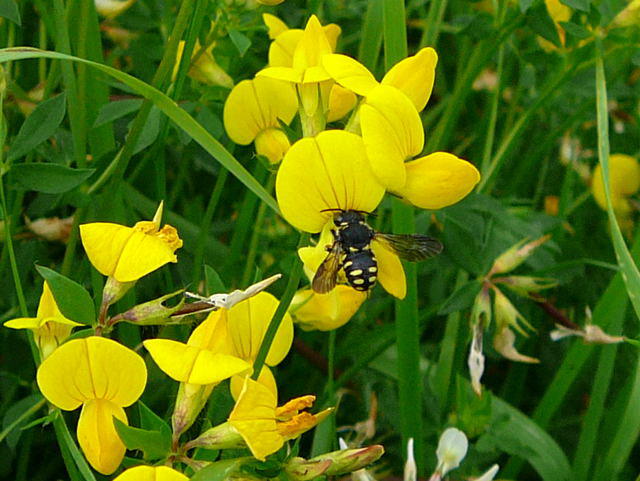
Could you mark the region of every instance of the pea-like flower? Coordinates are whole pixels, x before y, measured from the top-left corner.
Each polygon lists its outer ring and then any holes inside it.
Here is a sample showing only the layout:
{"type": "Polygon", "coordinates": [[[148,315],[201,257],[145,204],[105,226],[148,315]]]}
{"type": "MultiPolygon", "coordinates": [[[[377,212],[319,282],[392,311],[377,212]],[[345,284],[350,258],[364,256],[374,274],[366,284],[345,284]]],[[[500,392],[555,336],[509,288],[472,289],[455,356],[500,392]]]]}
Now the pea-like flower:
{"type": "Polygon", "coordinates": [[[120,283],[126,283],[135,281],[147,274],[170,262],[177,262],[176,250],[182,247],[183,243],[174,227],[167,225],[160,228],[160,223],[162,212],[162,203],[151,221],[143,221],[136,223],[134,227],[129,227],[113,223],[106,223],[100,222],[80,225],[80,232],[82,243],[91,263],[102,274],[113,278],[120,283]]]}
{"type": "MultiPolygon", "coordinates": [[[[197,40],[192,55],[191,64],[188,71],[188,75],[196,81],[206,85],[219,86],[231,89],[234,83],[232,77],[219,66],[214,57],[212,52],[214,43],[204,49],[197,40]]],[[[184,50],[185,41],[180,41],[176,54],[176,62],[174,67],[173,76],[175,80],[184,50]]]]}
{"type": "Polygon", "coordinates": [[[197,438],[187,444],[188,448],[202,447],[208,449],[220,449],[238,447],[244,444],[249,448],[255,458],[264,461],[267,456],[279,450],[287,440],[294,439],[310,429],[326,418],[334,410],[330,408],[313,415],[303,410],[312,406],[316,396],[309,395],[293,399],[282,406],[278,408],[276,394],[263,384],[246,377],[234,408],[229,417],[228,422],[207,430],[197,438]]]}
{"type": "Polygon", "coordinates": [[[35,341],[40,351],[42,360],[46,359],[58,346],[68,338],[73,327],[82,325],[66,318],[60,311],[48,285],[45,280],[37,311],[36,317],[32,318],[18,318],[7,321],[3,326],[15,329],[29,329],[33,332],[35,341]]]}
{"type": "MultiPolygon", "coordinates": [[[[329,230],[333,224],[333,215],[335,210],[355,210],[372,213],[381,201],[384,194],[384,189],[374,176],[368,162],[362,138],[352,133],[336,130],[322,132],[315,137],[301,139],[293,145],[284,158],[276,178],[276,195],[282,213],[286,220],[295,227],[305,232],[316,233],[326,230],[324,240],[330,234],[329,230]]],[[[390,294],[402,299],[406,293],[406,282],[403,268],[398,256],[375,239],[370,246],[378,262],[378,281],[390,294]]],[[[326,245],[322,241],[317,247],[319,255],[326,245]]],[[[322,258],[316,254],[317,264],[312,268],[317,269],[322,258]]]]}
{"type": "Polygon", "coordinates": [[[282,158],[290,146],[289,140],[280,127],[280,122],[290,124],[297,111],[298,105],[294,88],[287,82],[265,77],[258,77],[252,80],[244,80],[233,88],[225,103],[223,115],[224,125],[229,136],[236,144],[245,145],[255,142],[257,154],[263,155],[272,163],[278,163],[282,158]]]}
{"type": "Polygon", "coordinates": [[[114,479],[113,481],[188,481],[189,478],[185,475],[167,466],[136,466],[125,471],[114,479]]]}
{"type": "Polygon", "coordinates": [[[144,361],[138,354],[113,340],[100,337],[88,337],[67,342],[54,351],[40,366],[37,373],[37,383],[44,397],[50,402],[61,409],[70,411],[82,406],[77,428],[78,442],[88,461],[101,474],[110,474],[118,468],[124,456],[126,448],[116,432],[113,421],[114,417],[127,424],[127,417],[123,408],[133,404],[141,396],[146,383],[147,373],[144,361]]]}

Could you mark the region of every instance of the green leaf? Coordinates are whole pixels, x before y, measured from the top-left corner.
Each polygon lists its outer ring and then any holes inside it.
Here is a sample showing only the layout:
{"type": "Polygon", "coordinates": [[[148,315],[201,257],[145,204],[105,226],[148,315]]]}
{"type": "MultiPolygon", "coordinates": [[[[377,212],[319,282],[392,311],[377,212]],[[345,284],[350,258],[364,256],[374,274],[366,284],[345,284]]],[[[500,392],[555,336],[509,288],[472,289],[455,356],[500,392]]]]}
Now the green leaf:
{"type": "Polygon", "coordinates": [[[521,13],[525,13],[533,4],[535,0],[519,0],[519,5],[521,13]]]}
{"type": "Polygon", "coordinates": [[[463,285],[455,291],[453,293],[443,304],[438,313],[438,315],[444,315],[465,309],[472,305],[476,296],[480,290],[482,285],[481,280],[473,280],[463,285]]]}
{"type": "Polygon", "coordinates": [[[0,0],[0,17],[6,18],[14,23],[19,26],[21,26],[21,19],[19,10],[18,6],[14,0],[0,0]]]}
{"type": "Polygon", "coordinates": [[[161,113],[156,107],[152,107],[150,111],[146,122],[137,140],[134,150],[134,154],[137,154],[154,143],[160,133],[161,113]]]}
{"type": "Polygon", "coordinates": [[[246,457],[242,458],[229,459],[216,462],[199,471],[189,479],[192,481],[225,481],[230,478],[232,474],[239,472],[243,464],[254,461],[253,458],[246,457]]]}
{"type": "Polygon", "coordinates": [[[625,342],[637,348],[640,348],[640,340],[634,339],[625,338],[625,342]]]}
{"type": "Polygon", "coordinates": [[[40,103],[24,122],[12,144],[7,156],[7,160],[11,162],[27,154],[53,135],[61,123],[64,117],[66,109],[66,98],[64,93],[40,103]]]}
{"type": "Polygon", "coordinates": [[[71,320],[87,325],[94,323],[95,319],[95,312],[93,300],[87,291],[81,285],[70,279],[46,267],[37,265],[36,268],[39,273],[47,282],[51,290],[57,305],[64,316],[71,320]]]}
{"type": "Polygon", "coordinates": [[[124,100],[120,100],[107,103],[101,108],[94,123],[93,127],[98,127],[123,117],[138,110],[144,101],[141,99],[126,99],[124,100]]]}
{"type": "Polygon", "coordinates": [[[587,12],[590,10],[590,6],[591,0],[560,0],[563,4],[572,8],[582,11],[587,12]]]}
{"type": "Polygon", "coordinates": [[[16,164],[11,167],[10,173],[12,180],[19,184],[25,189],[50,194],[59,194],[70,191],[79,185],[91,176],[95,171],[95,169],[75,169],[58,164],[48,163],[23,163],[21,164],[16,164]]]}
{"type": "Polygon", "coordinates": [[[585,39],[589,38],[593,35],[589,30],[582,26],[571,22],[559,22],[563,29],[570,35],[575,37],[579,39],[585,39]]]}
{"type": "Polygon", "coordinates": [[[225,168],[230,172],[243,184],[268,205],[274,212],[279,213],[279,209],[275,200],[264,188],[224,147],[221,143],[217,140],[201,125],[182,109],[168,96],[142,81],[134,77],[109,66],[72,56],[54,52],[25,47],[0,49],[0,63],[31,58],[48,58],[71,61],[85,64],[103,72],[120,81],[133,89],[140,95],[150,100],[180,128],[184,130],[225,168]]]}
{"type": "Polygon", "coordinates": [[[113,421],[119,436],[127,448],[131,450],[141,450],[144,454],[144,459],[149,460],[156,460],[165,458],[171,452],[171,435],[166,436],[166,434],[159,431],[153,431],[129,426],[118,419],[114,417],[113,421]]]}
{"type": "Polygon", "coordinates": [[[208,265],[204,265],[205,273],[205,279],[207,288],[206,292],[208,295],[222,293],[226,293],[227,289],[225,285],[217,271],[212,267],[208,265]]]}
{"type": "Polygon", "coordinates": [[[168,423],[154,412],[141,401],[139,401],[138,404],[141,428],[146,430],[157,431],[168,436],[170,439],[171,435],[171,429],[168,423]]]}
{"type": "Polygon", "coordinates": [[[544,2],[541,2],[528,10],[525,17],[527,24],[532,31],[554,44],[557,47],[561,47],[561,41],[555,24],[549,14],[544,2]]]}
{"type": "Polygon", "coordinates": [[[230,39],[236,47],[241,57],[244,55],[251,45],[251,40],[246,36],[242,33],[238,31],[233,29],[229,29],[228,31],[230,39]]]}

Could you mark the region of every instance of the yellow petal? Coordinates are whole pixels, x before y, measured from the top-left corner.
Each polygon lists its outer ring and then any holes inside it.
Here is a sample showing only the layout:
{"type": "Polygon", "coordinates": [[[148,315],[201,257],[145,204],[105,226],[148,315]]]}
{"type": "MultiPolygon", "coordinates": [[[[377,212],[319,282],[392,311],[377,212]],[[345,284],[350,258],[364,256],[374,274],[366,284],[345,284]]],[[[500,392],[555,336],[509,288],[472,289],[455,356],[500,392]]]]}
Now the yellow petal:
{"type": "Polygon", "coordinates": [[[114,277],[120,282],[129,282],[134,281],[169,262],[178,262],[173,249],[162,237],[145,233],[137,229],[110,223],[92,223],[79,226],[83,245],[92,264],[101,274],[114,277]]]}
{"type": "Polygon", "coordinates": [[[40,298],[37,313],[37,318],[53,318],[58,322],[73,326],[79,326],[82,325],[70,320],[63,316],[56,303],[53,295],[46,281],[43,284],[43,291],[40,298]]]}
{"type": "Polygon", "coordinates": [[[298,254],[303,264],[305,273],[310,280],[312,280],[321,263],[322,263],[327,256],[328,252],[326,248],[330,248],[334,241],[334,237],[331,231],[334,226],[333,221],[329,220],[322,229],[318,242],[316,246],[303,247],[298,249],[298,254]]]}
{"type": "Polygon", "coordinates": [[[183,474],[166,466],[143,466],[141,465],[128,469],[118,476],[112,481],[188,481],[189,478],[183,474]]]}
{"type": "Polygon", "coordinates": [[[302,37],[298,43],[294,52],[292,65],[294,69],[301,71],[314,66],[319,66],[322,56],[332,53],[332,49],[324,30],[318,19],[315,15],[311,15],[304,30],[302,37]]]}
{"type": "Polygon", "coordinates": [[[251,80],[245,80],[236,85],[232,90],[225,103],[223,117],[225,128],[230,138],[236,143],[246,145],[253,141],[260,132],[272,128],[279,128],[279,119],[288,125],[297,111],[297,99],[294,89],[289,83],[262,76],[251,80]]]}
{"type": "Polygon", "coordinates": [[[143,392],[146,382],[147,373],[144,361],[137,353],[113,340],[96,336],[68,341],[57,349],[38,367],[37,382],[42,393],[51,403],[64,410],[74,410],[82,403],[92,399],[102,399],[110,401],[116,405],[126,407],[136,401],[143,392]]]}
{"type": "Polygon", "coordinates": [[[289,29],[285,22],[279,18],[271,14],[263,13],[262,18],[265,25],[268,29],[268,34],[269,38],[273,40],[279,35],[289,29]]]}
{"type": "Polygon", "coordinates": [[[38,329],[47,319],[31,318],[17,318],[5,322],[4,325],[5,327],[15,329],[38,329]]]}
{"type": "Polygon", "coordinates": [[[364,104],[360,108],[360,118],[363,140],[373,173],[387,189],[395,191],[403,187],[406,181],[404,162],[422,151],[424,140],[424,132],[418,112],[410,100],[398,89],[388,86],[378,86],[369,93],[364,104]]]}
{"type": "Polygon", "coordinates": [[[259,133],[255,140],[255,145],[257,154],[265,156],[271,164],[276,164],[280,162],[290,147],[290,143],[286,134],[281,129],[275,128],[269,128],[259,133]]]}
{"type": "Polygon", "coordinates": [[[416,55],[406,58],[399,62],[390,69],[382,80],[382,85],[389,85],[397,88],[403,92],[412,102],[418,111],[422,111],[427,103],[432,91],[435,77],[435,70],[438,58],[434,49],[429,46],[420,50],[416,55]]]}
{"type": "Polygon", "coordinates": [[[250,364],[236,357],[214,352],[167,339],[151,339],[143,343],[160,369],[173,379],[182,382],[199,385],[204,385],[216,383],[242,372],[250,368],[250,364]]]}
{"type": "Polygon", "coordinates": [[[211,312],[204,321],[199,324],[193,331],[190,336],[187,343],[188,345],[216,352],[228,354],[231,352],[227,350],[228,339],[227,324],[227,309],[222,308],[211,312]]]}
{"type": "Polygon", "coordinates": [[[329,102],[329,110],[327,118],[327,122],[334,122],[346,116],[354,107],[356,105],[357,99],[354,93],[335,83],[331,88],[329,102]]]}
{"type": "Polygon", "coordinates": [[[555,23],[563,22],[567,22],[571,18],[572,12],[571,8],[563,4],[558,0],[545,0],[545,4],[550,16],[555,23]]]}
{"type": "Polygon", "coordinates": [[[107,400],[97,399],[87,401],[84,405],[78,421],[77,432],[78,442],[86,458],[95,470],[106,475],[113,473],[119,466],[123,459],[126,449],[114,427],[113,416],[128,425],[127,418],[123,408],[107,400]]]}
{"type": "MultiPolygon", "coordinates": [[[[263,365],[259,376],[257,382],[263,385],[269,389],[277,399],[277,395],[278,391],[276,381],[271,370],[268,365],[263,365]]],[[[238,399],[243,387],[246,376],[253,374],[253,369],[247,375],[236,375],[231,378],[230,387],[230,391],[234,400],[238,399]]]]}
{"type": "MultiPolygon", "coordinates": [[[[610,187],[614,211],[620,215],[624,215],[629,213],[631,209],[626,197],[635,194],[640,188],[640,165],[634,157],[622,154],[611,154],[609,162],[610,187]]],[[[592,179],[592,193],[597,203],[602,209],[606,209],[606,200],[604,192],[604,183],[602,177],[602,172],[601,165],[598,163],[593,172],[592,179]]]]}
{"type": "Polygon", "coordinates": [[[281,448],[285,441],[277,431],[275,413],[277,401],[275,396],[267,387],[246,377],[245,383],[234,408],[229,417],[229,422],[241,435],[254,456],[258,459],[263,461],[266,457],[281,448]]]}
{"type": "Polygon", "coordinates": [[[271,78],[277,80],[281,80],[286,82],[297,83],[303,82],[304,71],[299,71],[294,69],[290,67],[282,66],[275,66],[263,69],[256,73],[256,78],[265,77],[271,78]]]}
{"type": "Polygon", "coordinates": [[[470,163],[451,154],[443,152],[437,152],[413,161],[406,163],[407,181],[403,188],[394,191],[399,195],[415,206],[426,209],[439,209],[458,202],[471,192],[480,179],[480,175],[477,169],[470,163]]]}
{"type": "Polygon", "coordinates": [[[290,29],[279,34],[270,45],[268,55],[269,67],[292,67],[293,63],[293,55],[296,47],[303,35],[303,30],[299,29],[290,29]]]}
{"type": "Polygon", "coordinates": [[[398,256],[394,253],[387,249],[375,239],[372,243],[372,249],[377,260],[378,264],[378,280],[385,290],[392,295],[403,300],[406,295],[406,278],[402,264],[398,256]]]}
{"type": "MultiPolygon", "coordinates": [[[[242,359],[252,362],[256,357],[269,324],[279,304],[278,300],[272,295],[266,292],[260,293],[233,307],[228,311],[227,324],[229,339],[233,354],[242,359]]],[[[289,351],[293,340],[293,324],[289,314],[285,314],[277,331],[266,358],[266,364],[273,366],[282,361],[289,351]]]]}
{"type": "Polygon", "coordinates": [[[363,65],[353,58],[340,54],[325,55],[322,59],[322,66],[331,77],[343,87],[359,95],[364,96],[368,95],[371,90],[378,86],[378,82],[370,71],[363,65]]]}
{"type": "Polygon", "coordinates": [[[372,173],[366,158],[363,142],[359,136],[345,131],[334,130],[322,132],[315,137],[301,139],[292,146],[285,156],[278,172],[276,183],[276,194],[281,211],[286,220],[300,230],[314,233],[320,231],[333,217],[333,212],[322,212],[326,209],[352,209],[371,212],[376,208],[384,194],[384,189],[376,180],[372,173]]]}
{"type": "Polygon", "coordinates": [[[367,293],[358,291],[346,285],[338,285],[330,292],[326,294],[318,294],[310,289],[299,291],[294,298],[292,314],[296,322],[305,330],[316,330],[326,331],[338,328],[345,324],[356,313],[360,306],[367,299],[367,293]],[[295,309],[296,304],[301,306],[295,309]]]}

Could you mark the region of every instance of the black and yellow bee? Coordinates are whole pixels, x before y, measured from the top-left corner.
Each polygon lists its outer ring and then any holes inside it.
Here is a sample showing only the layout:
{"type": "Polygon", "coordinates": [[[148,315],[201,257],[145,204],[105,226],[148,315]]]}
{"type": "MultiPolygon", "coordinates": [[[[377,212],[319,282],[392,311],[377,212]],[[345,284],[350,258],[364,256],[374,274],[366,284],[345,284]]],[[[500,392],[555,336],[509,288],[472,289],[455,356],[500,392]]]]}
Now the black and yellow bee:
{"type": "Polygon", "coordinates": [[[339,270],[343,268],[348,284],[354,289],[365,292],[373,288],[376,282],[378,270],[377,261],[371,248],[371,241],[376,240],[405,260],[414,261],[420,261],[436,255],[442,252],[443,247],[439,240],[424,235],[416,234],[385,234],[377,232],[367,224],[365,218],[366,212],[351,210],[345,210],[335,209],[334,222],[335,227],[332,231],[334,241],[332,245],[327,247],[328,255],[319,267],[312,281],[312,289],[318,293],[328,293],[336,286],[339,270]]]}

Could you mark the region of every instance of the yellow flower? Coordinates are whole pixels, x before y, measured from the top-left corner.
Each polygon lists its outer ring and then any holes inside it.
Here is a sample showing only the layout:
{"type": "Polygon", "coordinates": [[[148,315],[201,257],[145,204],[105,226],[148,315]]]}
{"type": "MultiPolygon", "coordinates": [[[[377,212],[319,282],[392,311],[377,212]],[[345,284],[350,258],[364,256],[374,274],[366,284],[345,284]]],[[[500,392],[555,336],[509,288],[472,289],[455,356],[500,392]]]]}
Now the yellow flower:
{"type": "Polygon", "coordinates": [[[424,144],[424,133],[418,112],[407,96],[394,87],[380,85],[370,91],[366,98],[366,102],[360,107],[360,124],[364,143],[372,170],[379,181],[390,191],[416,206],[425,209],[439,209],[457,202],[469,194],[480,178],[479,172],[472,164],[449,153],[437,152],[411,161],[414,156],[421,154],[424,144]]]}
{"type": "MultiPolygon", "coordinates": [[[[294,55],[296,48],[303,36],[305,30],[299,29],[289,29],[285,23],[276,16],[268,14],[263,14],[263,20],[268,29],[269,38],[273,40],[270,46],[268,55],[270,67],[292,67],[294,55]]],[[[331,51],[335,51],[337,40],[342,31],[337,24],[328,24],[322,28],[331,48],[331,51]]]]}
{"type": "Polygon", "coordinates": [[[281,407],[277,407],[277,398],[273,392],[261,384],[246,377],[242,389],[235,406],[229,417],[229,423],[242,437],[254,456],[260,460],[280,449],[287,440],[295,438],[312,428],[328,416],[332,409],[328,409],[314,415],[301,410],[312,406],[315,396],[304,396],[290,401],[281,407]]]}
{"type": "MultiPolygon", "coordinates": [[[[334,82],[321,65],[321,59],[325,55],[333,52],[333,48],[324,29],[316,16],[312,14],[300,38],[296,41],[296,34],[291,30],[282,33],[273,41],[277,46],[280,38],[286,36],[291,36],[293,41],[287,40],[286,47],[295,44],[292,56],[291,65],[281,65],[271,66],[258,72],[257,76],[262,76],[286,81],[295,84],[300,101],[301,117],[304,132],[318,132],[322,130],[326,122],[326,116],[331,88],[334,82]]],[[[282,64],[287,63],[286,58],[282,56],[273,63],[282,64]]],[[[272,60],[270,55],[270,65],[272,60]]]]}
{"type": "MultiPolygon", "coordinates": [[[[295,143],[284,157],[276,179],[276,194],[281,211],[286,220],[295,227],[306,232],[317,233],[324,230],[324,235],[319,242],[315,256],[315,265],[310,266],[311,270],[316,270],[322,260],[324,246],[332,243],[330,229],[333,224],[333,209],[373,212],[383,198],[384,190],[371,171],[362,138],[349,132],[334,130],[322,132],[313,138],[304,138],[295,143]]],[[[378,262],[378,279],[383,287],[394,296],[403,298],[406,292],[405,278],[401,262],[396,254],[388,250],[380,243],[374,240],[371,246],[378,262]]]]}
{"type": "Polygon", "coordinates": [[[345,285],[338,285],[330,292],[326,294],[319,294],[310,289],[299,290],[294,297],[290,310],[291,314],[302,329],[327,331],[336,329],[347,323],[367,298],[367,294],[345,285]]]}
{"type": "Polygon", "coordinates": [[[183,474],[166,466],[136,466],[125,471],[114,479],[113,481],[188,481],[189,478],[183,474]]]}
{"type": "Polygon", "coordinates": [[[395,87],[404,93],[412,102],[418,111],[422,111],[427,103],[432,91],[435,77],[435,70],[438,58],[434,49],[426,46],[413,56],[405,58],[392,67],[383,78],[382,82],[378,83],[373,75],[366,67],[349,56],[337,54],[327,55],[322,58],[322,64],[325,69],[339,84],[361,96],[365,97],[376,87],[380,84],[395,87]]]}
{"type": "Polygon", "coordinates": [[[244,80],[233,88],[225,103],[223,115],[224,125],[229,136],[236,144],[245,145],[255,141],[257,153],[266,156],[272,164],[280,161],[290,146],[287,136],[280,128],[280,121],[290,124],[298,108],[295,90],[289,83],[265,77],[258,77],[252,80],[244,80]]]}
{"type": "Polygon", "coordinates": [[[96,11],[101,15],[108,19],[112,19],[118,16],[123,13],[134,4],[136,0],[95,0],[96,11]]]}
{"type": "MultiPolygon", "coordinates": [[[[623,154],[611,154],[609,161],[610,186],[613,208],[616,214],[621,217],[627,217],[632,213],[632,208],[628,198],[637,192],[640,188],[640,165],[636,158],[623,154]]],[[[607,207],[603,183],[601,165],[598,163],[593,172],[592,179],[592,193],[597,204],[605,211],[607,207]]]]}
{"type": "Polygon", "coordinates": [[[58,308],[46,280],[43,285],[43,290],[38,307],[37,313],[35,318],[19,318],[10,320],[5,322],[4,326],[9,328],[18,329],[29,329],[33,332],[35,341],[40,351],[42,360],[46,359],[70,334],[73,327],[82,325],[64,317],[58,308]]]}
{"type": "Polygon", "coordinates": [[[343,87],[338,84],[334,84],[331,88],[329,100],[329,108],[327,116],[327,122],[333,122],[341,119],[349,113],[353,109],[357,102],[356,95],[351,91],[343,87]]]}
{"type": "Polygon", "coordinates": [[[89,462],[101,474],[110,474],[118,468],[125,454],[125,446],[118,436],[113,423],[113,416],[127,424],[127,418],[123,408],[132,404],[140,397],[146,384],[147,372],[143,359],[133,351],[112,340],[100,337],[88,337],[67,342],[54,351],[40,366],[37,373],[37,383],[44,397],[53,404],[63,410],[74,410],[82,405],[82,411],[78,422],[77,431],[78,442],[89,462]]]}
{"type": "Polygon", "coordinates": [[[177,258],[174,252],[183,245],[174,227],[166,225],[160,229],[160,220],[162,209],[162,203],[157,211],[153,221],[143,221],[136,223],[134,227],[128,227],[112,223],[93,223],[81,225],[80,230],[81,240],[89,259],[96,269],[103,275],[115,278],[118,282],[123,283],[135,281],[169,262],[177,262],[177,258]]]}
{"type": "MultiPolygon", "coordinates": [[[[233,79],[218,65],[213,56],[212,51],[214,46],[212,43],[208,48],[203,49],[197,40],[192,55],[191,64],[188,71],[188,75],[195,80],[206,85],[219,86],[231,89],[233,86],[233,79]]],[[[185,45],[185,41],[180,41],[176,54],[176,61],[173,72],[173,80],[176,77],[182,57],[185,45]]]]}

